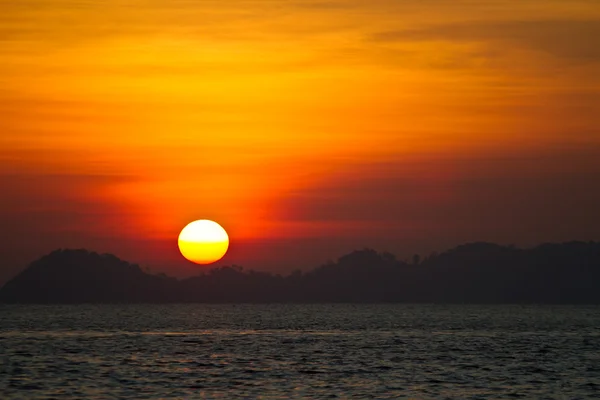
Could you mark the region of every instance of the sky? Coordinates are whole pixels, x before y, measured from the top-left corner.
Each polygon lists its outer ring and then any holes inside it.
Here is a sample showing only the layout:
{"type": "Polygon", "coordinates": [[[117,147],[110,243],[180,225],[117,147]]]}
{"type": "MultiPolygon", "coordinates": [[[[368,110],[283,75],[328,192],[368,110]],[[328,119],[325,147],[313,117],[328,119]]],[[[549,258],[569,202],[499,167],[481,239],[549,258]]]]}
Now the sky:
{"type": "Polygon", "coordinates": [[[230,233],[231,249],[219,265],[236,264],[253,269],[286,272],[296,268],[309,269],[358,248],[370,247],[408,258],[477,240],[528,246],[548,241],[600,240],[600,4],[597,0],[455,0],[313,0],[128,0],[7,0],[0,7],[0,284],[37,258],[57,248],[81,248],[110,253],[156,271],[178,276],[195,274],[200,269],[180,257],[176,236],[188,222],[205,218],[217,221],[230,233]]]}

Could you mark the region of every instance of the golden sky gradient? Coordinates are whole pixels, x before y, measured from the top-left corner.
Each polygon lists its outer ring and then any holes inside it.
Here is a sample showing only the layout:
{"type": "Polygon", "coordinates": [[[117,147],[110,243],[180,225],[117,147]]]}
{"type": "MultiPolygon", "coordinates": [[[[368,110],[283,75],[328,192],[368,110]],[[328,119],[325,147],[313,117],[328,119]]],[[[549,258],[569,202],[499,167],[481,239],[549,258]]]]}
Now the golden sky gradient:
{"type": "Polygon", "coordinates": [[[0,250],[16,267],[56,247],[83,247],[109,252],[158,268],[180,262],[176,239],[181,228],[194,219],[209,218],[220,222],[230,234],[233,248],[224,261],[255,268],[306,265],[367,245],[396,252],[438,250],[470,240],[488,240],[531,245],[545,240],[600,239],[600,66],[600,3],[596,0],[495,0],[491,1],[325,0],[321,1],[243,0],[219,1],[165,0],[96,1],[11,0],[0,3],[0,250]]]}

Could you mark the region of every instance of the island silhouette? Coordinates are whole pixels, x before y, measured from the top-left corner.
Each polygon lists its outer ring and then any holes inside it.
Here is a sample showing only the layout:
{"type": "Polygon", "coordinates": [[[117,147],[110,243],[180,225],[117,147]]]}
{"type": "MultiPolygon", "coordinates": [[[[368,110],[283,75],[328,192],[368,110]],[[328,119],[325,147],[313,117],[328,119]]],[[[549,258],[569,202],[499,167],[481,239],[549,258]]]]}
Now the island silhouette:
{"type": "Polygon", "coordinates": [[[49,304],[56,303],[238,303],[293,302],[297,303],[332,302],[361,303],[387,302],[426,303],[537,303],[560,304],[600,304],[600,242],[572,242],[557,244],[545,244],[527,249],[480,242],[462,245],[439,254],[433,254],[422,259],[417,254],[409,261],[398,260],[393,254],[367,249],[355,251],[307,272],[295,271],[286,276],[243,269],[236,265],[215,268],[193,277],[178,279],[162,274],[152,274],[145,272],[137,265],[122,260],[111,254],[100,254],[82,249],[59,249],[35,261],[0,289],[0,302],[49,304]]]}

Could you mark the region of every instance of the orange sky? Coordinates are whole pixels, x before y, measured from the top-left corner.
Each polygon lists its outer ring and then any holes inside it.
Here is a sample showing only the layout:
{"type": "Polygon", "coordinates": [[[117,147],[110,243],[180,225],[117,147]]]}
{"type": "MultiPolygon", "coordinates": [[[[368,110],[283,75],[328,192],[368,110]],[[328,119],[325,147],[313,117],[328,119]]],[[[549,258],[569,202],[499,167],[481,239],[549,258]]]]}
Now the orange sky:
{"type": "Polygon", "coordinates": [[[600,71],[600,4],[595,0],[464,1],[352,0],[295,1],[257,0],[206,1],[162,0],[94,1],[17,0],[0,3],[0,253],[7,257],[0,281],[33,259],[57,247],[84,247],[117,255],[174,274],[189,271],[177,251],[176,235],[191,219],[216,219],[228,230],[233,244],[224,262],[260,269],[309,267],[358,247],[370,246],[408,256],[412,251],[427,252],[477,239],[529,245],[549,240],[600,240],[600,71]]]}

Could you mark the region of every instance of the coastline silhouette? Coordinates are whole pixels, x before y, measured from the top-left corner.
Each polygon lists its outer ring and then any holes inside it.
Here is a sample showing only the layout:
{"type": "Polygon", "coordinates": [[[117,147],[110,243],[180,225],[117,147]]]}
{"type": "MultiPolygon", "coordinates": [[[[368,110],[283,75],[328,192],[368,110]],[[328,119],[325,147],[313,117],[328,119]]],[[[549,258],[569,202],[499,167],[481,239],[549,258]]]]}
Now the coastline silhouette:
{"type": "Polygon", "coordinates": [[[194,277],[179,280],[163,274],[154,275],[145,272],[137,265],[122,260],[111,254],[100,254],[82,249],[74,250],[57,250],[35,261],[0,289],[0,303],[150,303],[199,302],[222,303],[247,302],[252,303],[275,302],[337,302],[360,303],[384,302],[437,303],[509,303],[600,304],[600,242],[571,242],[559,244],[545,244],[529,249],[480,242],[462,245],[441,253],[422,258],[417,254],[409,261],[398,260],[393,254],[367,249],[355,251],[307,272],[295,271],[286,276],[249,270],[233,265],[213,269],[194,277]]]}

